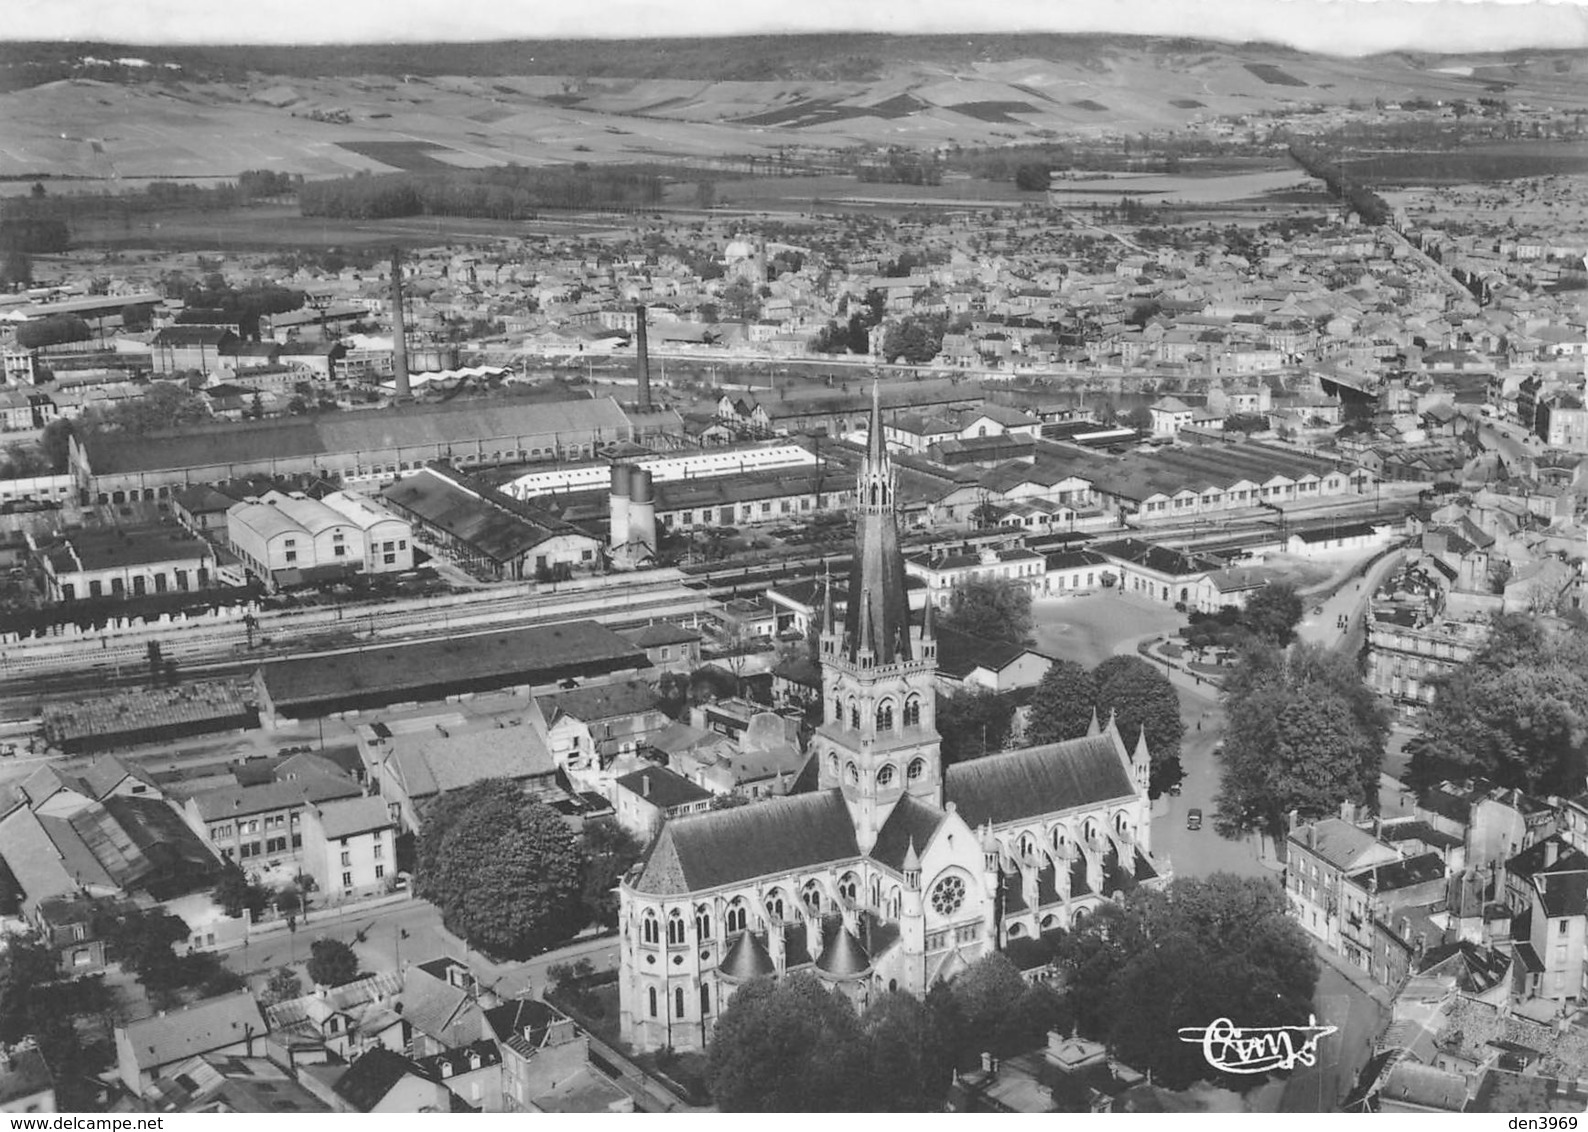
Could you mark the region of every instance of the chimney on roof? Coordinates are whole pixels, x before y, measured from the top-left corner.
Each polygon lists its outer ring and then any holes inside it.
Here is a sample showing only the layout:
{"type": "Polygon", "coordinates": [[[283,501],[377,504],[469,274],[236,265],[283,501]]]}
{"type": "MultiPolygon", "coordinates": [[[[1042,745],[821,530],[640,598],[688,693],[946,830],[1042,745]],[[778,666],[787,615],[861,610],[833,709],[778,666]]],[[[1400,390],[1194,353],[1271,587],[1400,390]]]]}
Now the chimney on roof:
{"type": "Polygon", "coordinates": [[[651,792],[651,779],[649,774],[643,774],[641,780],[641,792],[643,797],[649,797],[651,792]]]}

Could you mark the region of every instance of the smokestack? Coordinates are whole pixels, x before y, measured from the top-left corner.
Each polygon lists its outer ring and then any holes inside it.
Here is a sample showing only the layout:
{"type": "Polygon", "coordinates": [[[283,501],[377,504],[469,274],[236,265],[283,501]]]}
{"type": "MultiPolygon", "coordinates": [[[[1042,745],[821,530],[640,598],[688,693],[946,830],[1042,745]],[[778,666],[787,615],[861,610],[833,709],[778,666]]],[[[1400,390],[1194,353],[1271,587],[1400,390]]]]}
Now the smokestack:
{"type": "Polygon", "coordinates": [[[613,464],[611,471],[610,506],[610,525],[609,540],[611,549],[615,550],[628,542],[630,531],[630,466],[622,464],[613,464]]]}
{"type": "Polygon", "coordinates": [[[649,413],[652,408],[650,385],[648,350],[647,317],[645,304],[636,304],[636,339],[637,361],[638,408],[641,413],[649,413]]]}
{"type": "Polygon", "coordinates": [[[406,349],[406,332],[404,314],[401,255],[400,249],[393,248],[391,265],[391,298],[393,329],[393,363],[395,383],[395,397],[400,400],[410,397],[408,363],[406,349]]]}
{"type": "Polygon", "coordinates": [[[651,472],[643,467],[636,466],[631,469],[629,515],[629,535],[631,540],[641,543],[654,553],[657,546],[656,521],[651,472]]]}

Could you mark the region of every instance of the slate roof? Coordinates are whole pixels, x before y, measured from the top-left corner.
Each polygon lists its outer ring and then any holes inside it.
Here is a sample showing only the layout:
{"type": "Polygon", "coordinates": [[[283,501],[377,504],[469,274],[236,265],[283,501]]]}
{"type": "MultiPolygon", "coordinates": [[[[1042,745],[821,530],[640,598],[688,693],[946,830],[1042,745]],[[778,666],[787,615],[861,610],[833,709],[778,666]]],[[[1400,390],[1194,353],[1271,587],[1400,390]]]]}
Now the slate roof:
{"type": "Polygon", "coordinates": [[[394,736],[389,760],[410,800],[441,792],[460,789],[486,779],[503,778],[517,781],[555,773],[555,763],[541,734],[531,726],[483,727],[446,734],[435,732],[394,736]]]}
{"type": "Polygon", "coordinates": [[[665,621],[652,623],[641,628],[627,631],[620,634],[640,648],[647,648],[684,643],[699,642],[702,638],[701,633],[695,630],[687,629],[665,621]]]}
{"type": "Polygon", "coordinates": [[[860,857],[849,812],[840,791],[831,789],[817,793],[787,796],[741,807],[680,817],[666,822],[643,860],[634,888],[646,894],[671,895],[697,892],[764,876],[780,875],[831,862],[860,857]]]}
{"type": "Polygon", "coordinates": [[[202,820],[211,821],[241,817],[341,798],[358,797],[362,792],[357,784],[349,780],[318,775],[305,775],[289,780],[249,786],[223,787],[205,791],[193,796],[192,800],[202,820]]]}
{"type": "Polygon", "coordinates": [[[332,1086],[333,1091],[356,1111],[369,1113],[405,1077],[411,1074],[427,1079],[434,1079],[431,1075],[405,1056],[385,1048],[377,1046],[360,1055],[332,1086]]]}
{"type": "Polygon", "coordinates": [[[485,1018],[499,1042],[509,1047],[522,1058],[533,1056],[544,1041],[549,1029],[563,1017],[544,1003],[531,999],[516,999],[485,1011],[485,1018]]]}
{"type": "Polygon", "coordinates": [[[622,776],[616,780],[616,786],[640,796],[653,805],[665,811],[675,806],[686,805],[711,798],[712,793],[670,770],[660,767],[650,767],[622,776]]]}
{"type": "Polygon", "coordinates": [[[451,1048],[440,1053],[415,1060],[423,1075],[444,1080],[449,1077],[461,1075],[500,1064],[502,1059],[500,1050],[495,1042],[489,1039],[480,1039],[465,1045],[451,1048]],[[479,1059],[478,1066],[471,1064],[471,1055],[479,1059]],[[451,1072],[444,1072],[443,1066],[449,1068],[451,1072]]]}
{"type": "Polygon", "coordinates": [[[840,922],[827,940],[822,952],[816,963],[817,968],[831,977],[841,979],[857,979],[869,973],[872,967],[871,960],[860,943],[850,931],[840,922]]]}
{"type": "Polygon", "coordinates": [[[945,819],[944,813],[905,795],[897,803],[880,831],[870,853],[871,858],[896,871],[902,871],[904,859],[912,841],[918,854],[924,851],[945,819]]]}
{"type": "Polygon", "coordinates": [[[1542,840],[1510,858],[1505,863],[1506,872],[1524,877],[1530,877],[1545,873],[1588,872],[1588,857],[1575,848],[1560,835],[1556,834],[1542,840]],[[1552,846],[1557,853],[1555,863],[1547,865],[1546,860],[1552,846]]]}
{"type": "Polygon", "coordinates": [[[1005,641],[996,641],[943,628],[935,629],[938,645],[938,670],[946,676],[963,678],[979,667],[998,672],[1018,660],[1029,651],[1024,645],[1005,641]]]}
{"type": "Polygon", "coordinates": [[[1580,916],[1588,913],[1588,873],[1575,872],[1562,874],[1550,873],[1540,876],[1535,883],[1544,913],[1550,918],[1580,916]]]}
{"type": "Polygon", "coordinates": [[[1436,852],[1421,855],[1373,867],[1351,875],[1352,879],[1362,885],[1366,885],[1370,877],[1374,879],[1379,893],[1392,892],[1444,878],[1446,871],[1443,858],[1436,852]]]}
{"type": "Polygon", "coordinates": [[[14,1050],[7,1065],[0,1067],[0,1105],[5,1105],[54,1089],[53,1079],[47,1063],[37,1048],[30,1045],[14,1050]]]}
{"type": "Polygon", "coordinates": [[[371,796],[329,802],[316,808],[324,835],[328,841],[385,828],[393,824],[385,800],[371,796]]]}
{"type": "Polygon", "coordinates": [[[945,776],[945,797],[957,806],[959,815],[974,829],[987,822],[997,825],[1040,814],[1054,813],[1136,795],[1128,771],[1128,757],[1114,734],[1104,733],[1021,750],[991,755],[948,766],[945,776]]]}
{"type": "Polygon", "coordinates": [[[1460,1073],[1449,1072],[1402,1058],[1390,1071],[1378,1094],[1381,1102],[1386,1100],[1455,1113],[1462,1111],[1466,1101],[1465,1079],[1460,1073]]]}
{"type": "Polygon", "coordinates": [[[510,506],[485,497],[456,483],[428,467],[382,489],[381,497],[395,508],[445,532],[480,555],[498,563],[511,562],[552,537],[585,534],[581,529],[527,504],[515,502],[510,506]]]}
{"type": "Polygon", "coordinates": [[[286,713],[320,705],[350,703],[363,706],[435,697],[423,694],[437,688],[491,688],[520,683],[549,683],[567,676],[593,676],[624,669],[650,667],[643,651],[594,621],[571,621],[447,639],[366,649],[354,654],[291,658],[262,665],[259,678],[276,710],[286,713]]]}
{"type": "Polygon", "coordinates": [[[654,687],[641,679],[613,683],[597,684],[538,696],[548,723],[553,723],[560,714],[583,722],[589,722],[638,715],[656,708],[660,699],[654,687]]]}
{"type": "Polygon", "coordinates": [[[1377,843],[1372,835],[1353,825],[1338,818],[1329,818],[1314,823],[1309,830],[1298,829],[1289,836],[1290,843],[1308,851],[1335,868],[1346,870],[1352,869],[1363,854],[1377,843]]]}
{"type": "Polygon", "coordinates": [[[529,447],[544,445],[547,438],[595,433],[603,440],[621,439],[632,429],[626,415],[612,398],[550,402],[513,399],[489,402],[421,406],[376,412],[325,414],[313,417],[184,428],[181,433],[132,436],[110,432],[96,434],[87,442],[92,473],[99,475],[178,468],[231,466],[321,455],[336,459],[353,453],[403,447],[466,444],[500,438],[523,439],[529,447]]]}
{"type": "Polygon", "coordinates": [[[259,1038],[266,1032],[265,1021],[251,993],[245,991],[197,1003],[189,1007],[127,1024],[123,1029],[133,1057],[140,1069],[151,1070],[189,1057],[245,1042],[250,1033],[259,1038]]]}
{"type": "Polygon", "coordinates": [[[719,973],[733,981],[745,981],[775,972],[775,967],[766,949],[754,932],[743,932],[738,937],[719,967],[719,973]]]}
{"type": "MultiPolygon", "coordinates": [[[[1519,1073],[1493,1067],[1484,1074],[1472,1099],[1465,1108],[1465,1112],[1506,1114],[1515,1113],[1581,1113],[1588,1110],[1588,1092],[1579,1080],[1568,1078],[1565,1082],[1555,1077],[1519,1073]]],[[[1572,1072],[1582,1072],[1580,1066],[1572,1072]]]]}

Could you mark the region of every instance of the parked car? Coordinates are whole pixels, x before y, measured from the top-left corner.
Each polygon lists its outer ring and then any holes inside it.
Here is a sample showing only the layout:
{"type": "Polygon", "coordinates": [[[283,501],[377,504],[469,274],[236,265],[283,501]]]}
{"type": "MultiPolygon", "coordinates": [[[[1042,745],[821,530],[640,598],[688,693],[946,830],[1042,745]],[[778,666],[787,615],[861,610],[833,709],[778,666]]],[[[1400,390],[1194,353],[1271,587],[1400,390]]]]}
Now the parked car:
{"type": "Polygon", "coordinates": [[[1198,808],[1194,808],[1188,811],[1187,820],[1187,829],[1194,831],[1198,830],[1202,827],[1203,815],[1202,811],[1198,808]]]}
{"type": "Polygon", "coordinates": [[[1178,797],[1182,795],[1182,783],[1177,781],[1170,786],[1168,791],[1171,796],[1178,797]]]}

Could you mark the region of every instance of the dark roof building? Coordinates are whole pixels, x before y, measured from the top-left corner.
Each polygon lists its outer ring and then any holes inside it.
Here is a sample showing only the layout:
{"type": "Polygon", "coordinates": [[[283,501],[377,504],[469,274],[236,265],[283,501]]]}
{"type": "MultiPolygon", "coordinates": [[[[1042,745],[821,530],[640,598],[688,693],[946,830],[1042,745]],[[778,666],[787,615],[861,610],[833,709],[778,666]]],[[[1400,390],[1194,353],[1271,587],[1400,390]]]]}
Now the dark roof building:
{"type": "Polygon", "coordinates": [[[310,718],[339,711],[362,710],[411,701],[437,700],[463,692],[555,684],[565,679],[610,676],[650,667],[642,651],[594,621],[573,621],[468,636],[367,649],[358,652],[285,659],[266,663],[254,675],[262,713],[284,718],[310,718]]]}

